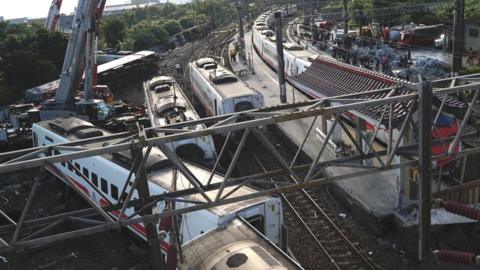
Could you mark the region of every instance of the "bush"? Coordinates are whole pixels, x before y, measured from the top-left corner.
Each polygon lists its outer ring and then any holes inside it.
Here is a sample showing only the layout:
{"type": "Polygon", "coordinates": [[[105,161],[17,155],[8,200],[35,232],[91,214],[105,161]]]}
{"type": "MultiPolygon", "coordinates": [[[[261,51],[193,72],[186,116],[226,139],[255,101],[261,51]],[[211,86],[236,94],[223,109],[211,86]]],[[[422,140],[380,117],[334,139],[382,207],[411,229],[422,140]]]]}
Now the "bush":
{"type": "Polygon", "coordinates": [[[471,74],[480,73],[480,66],[470,66],[466,67],[462,67],[462,68],[459,73],[461,74],[459,75],[467,75],[471,74]]]}
{"type": "Polygon", "coordinates": [[[10,86],[0,85],[0,106],[3,106],[11,104],[18,100],[22,98],[23,94],[24,93],[17,88],[18,87],[10,86]]]}

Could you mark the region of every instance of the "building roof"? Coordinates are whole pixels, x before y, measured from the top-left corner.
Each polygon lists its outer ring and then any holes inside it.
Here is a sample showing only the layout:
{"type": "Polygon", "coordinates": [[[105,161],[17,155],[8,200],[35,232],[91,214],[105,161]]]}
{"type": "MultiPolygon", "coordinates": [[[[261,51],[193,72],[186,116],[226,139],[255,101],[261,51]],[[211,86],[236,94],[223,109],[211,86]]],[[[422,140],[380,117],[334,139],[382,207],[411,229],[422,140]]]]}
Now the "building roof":
{"type": "MultiPolygon", "coordinates": [[[[316,98],[329,97],[359,93],[388,88],[396,88],[398,89],[389,96],[396,96],[408,94],[412,91],[399,86],[407,81],[405,81],[374,71],[343,63],[336,60],[330,57],[321,56],[314,60],[311,66],[306,69],[306,71],[294,77],[293,80],[307,87],[317,93],[316,98]]],[[[382,114],[385,109],[385,104],[366,107],[366,108],[357,111],[375,120],[380,120],[382,114]]],[[[401,119],[407,114],[407,108],[411,105],[411,101],[406,104],[402,102],[395,103],[393,107],[393,113],[394,119],[401,119]]],[[[445,108],[452,107],[456,109],[465,107],[463,103],[457,99],[449,96],[446,100],[445,108]]],[[[388,92],[379,93],[361,97],[361,99],[384,99],[388,94],[388,92]]],[[[382,121],[386,122],[389,115],[388,107],[382,121]]],[[[436,97],[433,102],[436,105],[440,103],[436,97]]]]}

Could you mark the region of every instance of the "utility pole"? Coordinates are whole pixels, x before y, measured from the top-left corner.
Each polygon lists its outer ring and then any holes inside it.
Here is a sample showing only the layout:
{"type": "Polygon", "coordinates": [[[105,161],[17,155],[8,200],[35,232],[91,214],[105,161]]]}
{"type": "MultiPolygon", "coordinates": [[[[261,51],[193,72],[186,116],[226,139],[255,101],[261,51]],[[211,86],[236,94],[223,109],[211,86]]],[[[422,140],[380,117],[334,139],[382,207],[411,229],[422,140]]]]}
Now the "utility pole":
{"type": "Polygon", "coordinates": [[[455,0],[454,21],[454,30],[452,54],[452,74],[458,73],[462,66],[462,53],[464,49],[464,43],[463,39],[464,33],[464,0],[455,0]]]}
{"type": "Polygon", "coordinates": [[[419,154],[418,158],[419,162],[419,181],[418,185],[419,189],[418,196],[419,213],[418,218],[418,259],[423,262],[430,252],[430,237],[431,215],[431,171],[432,161],[431,162],[432,151],[432,86],[430,81],[425,81],[421,83],[419,91],[419,146],[418,150],[419,154]]]}
{"type": "Polygon", "coordinates": [[[281,19],[282,21],[281,12],[276,12],[274,13],[275,25],[275,30],[277,53],[277,61],[278,73],[280,92],[280,99],[281,103],[285,103],[287,102],[286,91],[284,67],[284,60],[282,36],[282,26],[281,19]]]}
{"type": "Polygon", "coordinates": [[[239,37],[238,41],[240,44],[241,48],[240,57],[243,62],[245,59],[245,45],[244,38],[243,19],[243,1],[245,0],[239,0],[240,2],[239,4],[237,1],[238,20],[238,27],[239,37]]]}
{"type": "Polygon", "coordinates": [[[349,46],[348,45],[347,37],[348,31],[348,23],[349,19],[348,8],[348,0],[343,0],[343,19],[344,27],[343,29],[344,33],[343,46],[345,50],[346,51],[349,46]]]}

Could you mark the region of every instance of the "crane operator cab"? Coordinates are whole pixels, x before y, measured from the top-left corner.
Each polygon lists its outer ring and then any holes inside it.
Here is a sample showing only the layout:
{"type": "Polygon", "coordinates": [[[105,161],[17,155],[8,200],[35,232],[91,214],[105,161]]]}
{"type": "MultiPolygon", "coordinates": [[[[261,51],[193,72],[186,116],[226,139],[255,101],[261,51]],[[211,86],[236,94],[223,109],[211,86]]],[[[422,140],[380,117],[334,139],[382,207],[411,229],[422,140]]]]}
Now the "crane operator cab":
{"type": "Polygon", "coordinates": [[[104,100],[100,99],[92,99],[90,100],[83,100],[75,103],[75,109],[78,117],[88,121],[104,121],[110,116],[111,112],[111,108],[106,104],[104,100]]]}

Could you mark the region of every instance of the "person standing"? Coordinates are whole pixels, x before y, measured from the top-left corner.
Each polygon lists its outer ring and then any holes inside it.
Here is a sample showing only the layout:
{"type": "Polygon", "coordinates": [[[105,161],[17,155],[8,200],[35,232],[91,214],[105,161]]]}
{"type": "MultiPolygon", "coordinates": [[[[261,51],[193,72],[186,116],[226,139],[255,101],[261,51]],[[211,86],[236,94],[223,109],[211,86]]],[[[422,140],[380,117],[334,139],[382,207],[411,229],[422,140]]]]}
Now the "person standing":
{"type": "Polygon", "coordinates": [[[470,47],[467,52],[467,64],[472,65],[473,65],[473,51],[472,47],[470,47]]]}

